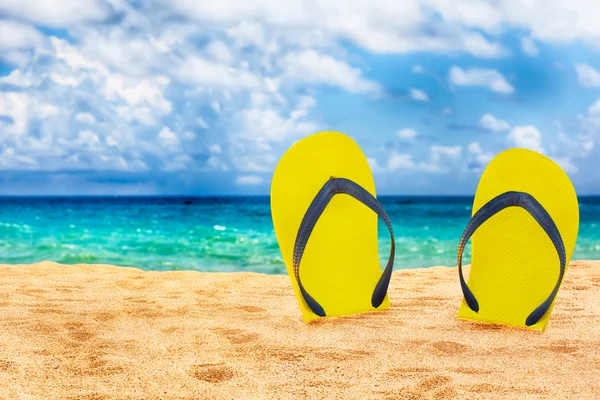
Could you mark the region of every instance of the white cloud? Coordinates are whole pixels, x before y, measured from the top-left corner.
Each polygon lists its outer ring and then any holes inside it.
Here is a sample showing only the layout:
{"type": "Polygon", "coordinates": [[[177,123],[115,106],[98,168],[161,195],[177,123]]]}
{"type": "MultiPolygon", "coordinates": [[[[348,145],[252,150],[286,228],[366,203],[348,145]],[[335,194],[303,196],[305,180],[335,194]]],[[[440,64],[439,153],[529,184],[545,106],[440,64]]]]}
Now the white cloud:
{"type": "Polygon", "coordinates": [[[303,116],[292,111],[288,116],[284,115],[274,108],[252,108],[241,111],[238,116],[241,120],[242,126],[244,126],[244,134],[249,135],[254,140],[263,138],[275,141],[281,141],[293,135],[301,135],[314,133],[316,126],[312,123],[304,120],[303,116]]]}
{"type": "Polygon", "coordinates": [[[418,163],[415,167],[416,170],[432,173],[447,173],[456,167],[462,153],[462,146],[450,146],[432,145],[429,149],[429,158],[426,160],[418,163]]]}
{"type": "Polygon", "coordinates": [[[79,146],[96,147],[100,144],[100,139],[98,135],[94,132],[90,130],[84,130],[79,132],[78,137],[79,146]]]}
{"type": "Polygon", "coordinates": [[[277,106],[279,100],[275,99],[273,103],[265,104],[260,107],[252,106],[238,112],[235,119],[236,123],[236,131],[229,134],[227,155],[236,169],[246,172],[268,172],[273,170],[278,159],[274,151],[273,146],[299,139],[301,137],[318,132],[317,124],[309,118],[309,112],[315,104],[314,98],[307,96],[301,96],[296,100],[296,104],[284,110],[277,106]]]}
{"type": "Polygon", "coordinates": [[[510,94],[514,92],[514,88],[496,69],[481,69],[479,68],[465,69],[455,66],[450,69],[449,75],[449,79],[452,84],[460,86],[477,86],[486,87],[495,92],[505,94],[510,94]]]}
{"type": "Polygon", "coordinates": [[[388,159],[387,168],[391,170],[411,170],[417,168],[410,154],[401,154],[396,152],[392,152],[388,159]]]}
{"type": "Polygon", "coordinates": [[[508,131],[511,127],[510,123],[506,121],[496,118],[492,114],[486,113],[481,118],[479,122],[481,127],[487,130],[494,132],[501,132],[508,131]]]}
{"type": "Polygon", "coordinates": [[[525,37],[521,39],[521,50],[526,54],[533,57],[539,55],[539,51],[535,44],[534,40],[533,39],[528,37],[525,37]]]}
{"type": "Polygon", "coordinates": [[[434,145],[430,147],[430,160],[422,165],[422,168],[426,171],[431,172],[442,173],[447,172],[454,168],[462,153],[462,146],[448,146],[434,145]]]}
{"type": "Polygon", "coordinates": [[[86,112],[81,112],[83,113],[78,113],[75,115],[75,119],[80,122],[90,125],[95,123],[97,122],[95,117],[90,113],[86,112]]]}
{"type": "Polygon", "coordinates": [[[578,173],[578,168],[575,164],[575,160],[576,160],[588,157],[591,153],[595,146],[594,137],[581,133],[574,135],[568,135],[563,132],[559,132],[558,137],[558,142],[551,145],[551,158],[555,161],[566,171],[570,173],[578,173]]]}
{"type": "Polygon", "coordinates": [[[431,148],[432,153],[436,159],[442,156],[449,156],[453,158],[459,157],[462,151],[462,150],[461,146],[445,146],[435,145],[431,146],[431,148]]]}
{"type": "Polygon", "coordinates": [[[405,128],[398,131],[397,134],[400,138],[408,140],[414,140],[414,139],[417,135],[417,134],[416,130],[409,128],[405,128]]]}
{"type": "Polygon", "coordinates": [[[0,108],[2,115],[12,118],[12,126],[4,130],[4,133],[10,133],[18,135],[22,135],[26,134],[29,122],[30,104],[30,99],[26,94],[18,92],[0,92],[0,108]]]}
{"type": "Polygon", "coordinates": [[[454,23],[459,23],[470,27],[477,28],[487,31],[494,32],[501,26],[503,18],[501,11],[491,3],[487,1],[473,0],[466,2],[459,2],[444,0],[432,0],[427,3],[436,11],[440,13],[443,18],[454,23]]]}
{"type": "Polygon", "coordinates": [[[578,168],[574,165],[571,159],[567,157],[552,157],[553,161],[555,161],[565,172],[569,173],[574,174],[578,172],[578,168]]]}
{"type": "MultiPolygon", "coordinates": [[[[115,155],[113,156],[100,155],[92,162],[92,170],[107,170],[136,172],[145,171],[148,169],[146,163],[140,160],[135,159],[131,160],[127,160],[122,156],[115,155]]],[[[85,169],[85,167],[81,169],[85,169]]]]}
{"type": "Polygon", "coordinates": [[[114,147],[118,146],[118,141],[114,138],[111,136],[107,136],[105,140],[106,144],[110,147],[114,147]]]}
{"type": "MultiPolygon", "coordinates": [[[[90,97],[90,85],[103,96],[102,101],[109,101],[114,108],[114,113],[128,122],[137,122],[147,125],[155,125],[160,117],[170,114],[172,106],[171,102],[165,98],[164,91],[171,82],[170,78],[161,75],[138,78],[118,73],[114,73],[103,63],[84,54],[77,48],[65,40],[52,37],[50,41],[52,46],[54,60],[50,64],[36,66],[41,69],[49,69],[44,74],[51,79],[52,83],[59,86],[69,86],[72,91],[81,88],[88,88],[81,91],[82,95],[90,97]]],[[[66,99],[71,98],[65,92],[66,99]]],[[[34,70],[28,73],[35,74],[34,70]]]]}
{"type": "Polygon", "coordinates": [[[588,111],[591,114],[596,115],[600,114],[600,98],[593,103],[593,104],[589,106],[588,111]]]}
{"type": "Polygon", "coordinates": [[[411,88],[409,92],[409,95],[413,100],[426,102],[430,100],[428,94],[423,91],[418,89],[412,88],[411,88]]]}
{"type": "Polygon", "coordinates": [[[169,172],[176,172],[185,170],[189,169],[193,162],[190,156],[186,154],[179,154],[172,158],[168,159],[163,163],[162,170],[169,172]]]}
{"type": "Polygon", "coordinates": [[[35,168],[37,164],[35,160],[23,154],[18,154],[13,148],[9,147],[5,147],[0,153],[0,170],[14,170],[31,169],[35,168]]]}
{"type": "Polygon", "coordinates": [[[178,136],[168,127],[164,127],[158,134],[158,139],[161,144],[162,145],[169,149],[178,149],[180,145],[180,140],[178,136]]]}
{"type": "Polygon", "coordinates": [[[23,88],[27,88],[35,85],[39,85],[40,81],[39,77],[33,76],[29,74],[24,74],[21,70],[17,68],[12,71],[6,76],[0,77],[0,83],[5,83],[12,86],[23,88]]]}
{"type": "MultiPolygon", "coordinates": [[[[311,96],[295,94],[294,89],[284,92],[280,85],[282,70],[265,75],[259,71],[264,60],[249,57],[240,64],[225,65],[229,60],[223,46],[212,44],[200,51],[185,35],[189,34],[185,23],[174,30],[182,35],[177,38],[140,32],[128,37],[121,26],[110,26],[97,29],[79,27],[72,32],[78,38],[72,42],[54,37],[48,39],[48,48],[40,49],[40,57],[0,78],[0,84],[19,87],[18,91],[0,91],[0,139],[17,154],[28,154],[37,164],[36,168],[46,170],[79,169],[143,170],[152,168],[173,171],[194,167],[207,170],[271,171],[277,161],[277,152],[291,140],[317,131],[317,126],[308,116],[316,100],[311,96]],[[124,41],[112,57],[106,52],[93,51],[94,43],[115,45],[116,38],[124,41]],[[193,155],[210,147],[209,158],[193,155]],[[205,130],[202,134],[193,134],[199,128],[205,130]],[[210,114],[211,130],[206,121],[210,114]],[[196,87],[189,87],[186,77],[196,87]],[[177,113],[172,112],[176,104],[177,113]]],[[[340,83],[345,89],[360,90],[365,80],[352,80],[342,68],[340,83]]],[[[241,60],[239,49],[228,47],[237,60],[241,60]]],[[[274,54],[271,61],[284,59],[274,54]]],[[[311,89],[311,85],[303,84],[302,90],[311,89]]],[[[135,15],[144,20],[148,15],[135,15]]],[[[358,77],[361,71],[353,68],[358,77]]]]}
{"type": "Polygon", "coordinates": [[[468,151],[473,154],[477,154],[482,152],[482,150],[478,142],[471,142],[468,147],[468,151]]]}
{"type": "Polygon", "coordinates": [[[471,142],[468,147],[468,151],[471,155],[474,163],[473,167],[476,169],[481,169],[490,162],[493,158],[493,153],[484,151],[478,142],[471,142]]]}
{"type": "Polygon", "coordinates": [[[164,98],[161,86],[165,86],[169,84],[169,79],[165,77],[159,77],[153,82],[145,79],[137,82],[133,81],[128,81],[126,77],[119,75],[111,75],[106,78],[104,93],[108,99],[114,99],[118,97],[124,100],[130,105],[134,106],[142,104],[147,104],[153,107],[158,111],[164,114],[170,113],[172,109],[171,102],[164,98]]]}
{"type": "Polygon", "coordinates": [[[375,158],[371,157],[367,157],[367,160],[372,172],[376,173],[381,172],[385,172],[385,168],[381,167],[375,158]]]}
{"type": "Polygon", "coordinates": [[[563,0],[504,0],[497,3],[497,9],[502,15],[505,24],[524,29],[530,32],[532,37],[555,44],[563,44],[578,40],[583,40],[593,44],[597,42],[597,38],[600,37],[600,27],[597,23],[600,13],[596,3],[584,0],[567,1],[563,0]]]}
{"type": "Polygon", "coordinates": [[[479,33],[473,32],[463,35],[463,46],[466,51],[482,58],[499,58],[510,54],[503,46],[497,43],[491,43],[479,33]]]}
{"type": "Polygon", "coordinates": [[[61,112],[59,108],[43,99],[36,98],[22,92],[0,91],[0,115],[11,119],[11,123],[6,127],[0,130],[0,140],[9,136],[16,136],[20,138],[26,138],[29,134],[29,129],[33,122],[38,123],[54,117],[61,112]]]}
{"type": "Polygon", "coordinates": [[[0,14],[30,21],[40,25],[56,27],[67,27],[73,24],[84,21],[99,21],[109,17],[109,8],[104,1],[96,0],[55,0],[51,2],[44,0],[30,0],[26,1],[16,0],[3,0],[0,3],[0,14]]]}
{"type": "Polygon", "coordinates": [[[139,81],[132,80],[120,75],[111,75],[106,78],[105,85],[105,94],[108,99],[121,98],[128,104],[132,106],[147,105],[151,107],[153,111],[164,115],[169,114],[172,110],[172,104],[163,96],[163,88],[171,82],[167,77],[160,76],[152,80],[146,79],[139,81]]]}
{"type": "Polygon", "coordinates": [[[297,53],[291,53],[287,55],[283,61],[283,67],[287,76],[292,78],[296,81],[314,83],[327,84],[341,87],[350,92],[355,93],[378,93],[381,89],[377,83],[364,79],[360,70],[352,67],[346,63],[335,59],[333,57],[319,53],[313,50],[308,50],[297,53]]]}
{"type": "Polygon", "coordinates": [[[262,84],[261,79],[257,76],[245,70],[211,62],[196,55],[189,55],[176,70],[176,76],[181,82],[205,87],[216,88],[224,88],[232,90],[237,90],[250,89],[258,87],[262,84]]]}
{"type": "MultiPolygon", "coordinates": [[[[472,2],[459,13],[454,12],[458,8],[445,1],[433,1],[423,2],[411,1],[383,3],[374,8],[371,3],[363,1],[348,2],[314,1],[308,6],[301,0],[290,0],[284,4],[267,0],[246,1],[242,7],[236,0],[223,0],[217,3],[198,2],[190,0],[178,0],[173,4],[181,14],[202,21],[211,21],[229,24],[235,21],[264,21],[267,26],[273,27],[288,40],[304,45],[318,46],[331,43],[333,38],[349,40],[373,53],[403,53],[417,51],[444,52],[463,52],[486,58],[500,57],[508,53],[500,44],[491,42],[479,33],[467,30],[463,27],[479,20],[476,26],[490,27],[491,16],[499,14],[492,7],[483,5],[480,1],[472,2]],[[431,18],[435,12],[442,12],[443,19],[439,21],[435,31],[428,29],[431,18]],[[331,15],[336,15],[335,20],[330,19],[331,15]],[[446,35],[439,35],[440,30],[446,35]]],[[[267,42],[265,30],[250,22],[243,22],[231,34],[247,43],[262,45],[267,42]]]]}
{"type": "Polygon", "coordinates": [[[235,59],[235,55],[226,44],[222,41],[218,40],[214,40],[208,44],[206,48],[206,52],[215,60],[223,64],[231,64],[235,59]]]}
{"type": "MultiPolygon", "coordinates": [[[[483,58],[496,58],[511,54],[499,41],[508,29],[515,28],[529,35],[520,42],[522,51],[532,55],[545,40],[563,44],[574,39],[597,40],[600,32],[592,5],[530,0],[525,5],[517,0],[456,2],[441,0],[372,3],[316,0],[308,6],[301,0],[291,0],[284,5],[268,0],[201,2],[189,0],[159,1],[150,8],[137,8],[122,0],[57,0],[51,7],[44,1],[0,0],[0,56],[19,67],[0,79],[0,142],[12,164],[33,169],[89,169],[138,170],[157,169],[176,171],[197,167],[209,170],[233,170],[233,175],[256,176],[270,172],[288,144],[320,129],[321,122],[313,117],[315,89],[325,84],[355,94],[382,93],[382,86],[370,79],[364,62],[356,54],[423,52],[427,53],[468,54],[483,58]],[[35,26],[69,28],[65,39],[45,38],[35,26]],[[338,44],[349,42],[362,50],[356,53],[338,44]],[[111,18],[111,24],[89,23],[111,18]],[[33,162],[17,161],[16,157],[29,157],[33,162]]],[[[464,150],[458,146],[432,146],[422,158],[394,152],[380,167],[439,173],[456,168],[462,156],[480,162],[490,155],[475,141],[464,150]]],[[[485,87],[499,93],[511,94],[516,89],[497,70],[453,67],[448,74],[453,85],[485,87]]],[[[579,80],[586,87],[600,87],[600,73],[586,64],[576,64],[579,80]]],[[[513,141],[541,148],[541,138],[516,126],[508,136],[513,141]]],[[[489,130],[509,131],[511,125],[490,115],[491,119],[478,121],[489,130]]],[[[582,134],[572,152],[594,149],[596,135],[582,134]]],[[[409,94],[416,101],[430,101],[428,93],[412,88],[409,94]]],[[[418,64],[412,67],[413,73],[436,77],[418,64]]],[[[590,106],[587,122],[591,125],[600,104],[590,106]]],[[[449,115],[452,110],[441,105],[433,111],[449,115]]],[[[411,141],[415,136],[407,131],[397,135],[411,141]]],[[[574,160],[570,153],[565,154],[566,160],[574,160]]]]}
{"type": "Polygon", "coordinates": [[[199,126],[204,129],[208,129],[209,127],[209,126],[205,120],[201,117],[197,117],[196,121],[199,126]]]}
{"type": "Polygon", "coordinates": [[[213,155],[208,158],[206,165],[206,169],[208,170],[221,171],[228,171],[231,169],[230,168],[227,163],[222,160],[221,158],[214,155],[213,155]]]}
{"type": "MultiPolygon", "coordinates": [[[[173,53],[175,41],[169,39],[169,33],[156,34],[152,32],[133,34],[121,25],[117,25],[108,32],[104,29],[86,29],[79,37],[78,49],[82,56],[99,62],[115,72],[139,77],[152,75],[157,69],[168,70],[169,63],[166,61],[171,61],[171,68],[175,63],[173,53]]],[[[177,32],[169,28],[166,32],[177,32]]]]}
{"type": "Polygon", "coordinates": [[[580,85],[587,88],[593,88],[600,87],[600,72],[592,67],[586,64],[581,63],[575,65],[575,67],[580,85]]]}
{"type": "Polygon", "coordinates": [[[258,185],[263,183],[264,179],[261,177],[254,175],[243,175],[237,177],[236,182],[237,183],[241,185],[258,185]]]}
{"type": "MultiPolygon", "coordinates": [[[[250,0],[241,5],[235,0],[223,0],[216,2],[177,0],[172,2],[159,1],[160,11],[169,16],[175,13],[198,21],[198,25],[209,22],[213,26],[226,25],[230,37],[243,43],[263,47],[269,43],[270,30],[275,30],[274,34],[299,43],[306,43],[308,36],[320,38],[311,44],[331,43],[332,38],[349,40],[371,52],[380,53],[402,53],[415,51],[434,52],[465,52],[476,56],[490,58],[508,55],[507,50],[490,38],[499,36],[504,29],[513,28],[529,32],[534,39],[562,43],[580,39],[595,42],[600,35],[598,24],[599,12],[594,2],[580,0],[569,2],[562,0],[504,0],[496,2],[473,0],[462,2],[439,0],[384,2],[373,8],[372,3],[361,1],[348,2],[314,1],[308,6],[301,0],[291,0],[283,4],[269,0],[250,0]],[[431,20],[435,17],[436,29],[430,29],[431,20]],[[264,21],[263,25],[254,21],[264,21]]],[[[50,5],[42,0],[25,1],[15,0],[3,0],[0,13],[46,25],[69,26],[88,20],[101,20],[110,16],[110,6],[99,0],[58,0],[50,5]]],[[[111,7],[119,11],[132,9],[124,1],[110,0],[111,7]]],[[[139,23],[141,18],[132,11],[129,19],[139,23]]]]}
{"type": "Polygon", "coordinates": [[[96,80],[109,74],[109,70],[103,63],[85,56],[73,45],[66,40],[60,39],[53,36],[49,38],[53,52],[52,56],[58,61],[63,62],[71,69],[67,71],[65,67],[62,72],[81,73],[92,73],[97,74],[96,80]]]}
{"type": "Polygon", "coordinates": [[[409,171],[419,171],[433,173],[444,173],[448,172],[455,166],[462,153],[462,146],[450,146],[432,145],[429,150],[429,158],[425,161],[419,162],[415,162],[412,155],[393,151],[389,156],[387,166],[388,171],[400,170],[409,171]]]}
{"type": "Polygon", "coordinates": [[[532,125],[528,125],[526,126],[515,126],[510,132],[508,136],[509,142],[518,147],[532,150],[536,151],[540,153],[544,153],[544,150],[542,146],[542,135],[536,127],[532,125]]]}
{"type": "Polygon", "coordinates": [[[209,149],[210,153],[217,154],[221,154],[222,152],[221,146],[218,144],[211,144],[209,147],[209,149]]]}
{"type": "Polygon", "coordinates": [[[239,45],[252,45],[260,47],[264,46],[266,41],[265,37],[265,33],[262,25],[253,21],[242,21],[241,23],[227,30],[227,35],[235,40],[239,45]]]}
{"type": "MultiPolygon", "coordinates": [[[[2,58],[2,53],[9,50],[20,49],[27,49],[40,46],[45,42],[44,36],[36,29],[28,25],[14,21],[0,19],[0,52],[0,58],[2,58]]],[[[0,6],[0,11],[2,7],[0,6]]]]}

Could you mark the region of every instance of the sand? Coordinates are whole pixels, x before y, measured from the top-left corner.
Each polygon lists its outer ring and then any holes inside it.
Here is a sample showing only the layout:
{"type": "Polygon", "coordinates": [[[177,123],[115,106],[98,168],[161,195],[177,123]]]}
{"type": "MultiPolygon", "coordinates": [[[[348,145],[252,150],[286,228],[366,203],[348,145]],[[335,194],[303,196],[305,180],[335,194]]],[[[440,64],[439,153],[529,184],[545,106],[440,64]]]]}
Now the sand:
{"type": "Polygon", "coordinates": [[[147,272],[131,268],[86,265],[66,266],[46,262],[34,265],[0,266],[0,399],[116,399],[129,398],[202,399],[307,398],[358,399],[549,398],[600,399],[600,262],[572,262],[545,334],[457,320],[456,315],[461,298],[456,268],[439,267],[395,272],[390,291],[391,309],[382,313],[303,323],[287,276],[270,276],[248,273],[147,272]]]}

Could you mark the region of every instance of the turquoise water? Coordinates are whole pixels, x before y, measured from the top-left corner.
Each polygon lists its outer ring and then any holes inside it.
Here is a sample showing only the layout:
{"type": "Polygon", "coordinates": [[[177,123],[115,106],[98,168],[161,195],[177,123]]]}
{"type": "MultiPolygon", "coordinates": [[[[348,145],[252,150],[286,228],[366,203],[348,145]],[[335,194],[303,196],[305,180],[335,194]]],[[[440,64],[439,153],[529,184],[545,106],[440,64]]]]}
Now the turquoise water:
{"type": "MultiPolygon", "coordinates": [[[[150,270],[251,271],[267,273],[286,273],[272,226],[268,197],[186,198],[30,198],[0,198],[0,263],[29,263],[46,260],[69,264],[80,263],[104,263],[129,266],[150,270]]],[[[413,268],[437,265],[456,266],[456,250],[459,238],[470,216],[472,199],[464,197],[381,197],[381,201],[393,223],[396,236],[396,268],[413,268]]],[[[600,259],[600,197],[580,198],[581,224],[579,238],[573,259],[600,259]]],[[[388,258],[390,244],[385,226],[380,224],[380,250],[382,261],[388,258]]]]}

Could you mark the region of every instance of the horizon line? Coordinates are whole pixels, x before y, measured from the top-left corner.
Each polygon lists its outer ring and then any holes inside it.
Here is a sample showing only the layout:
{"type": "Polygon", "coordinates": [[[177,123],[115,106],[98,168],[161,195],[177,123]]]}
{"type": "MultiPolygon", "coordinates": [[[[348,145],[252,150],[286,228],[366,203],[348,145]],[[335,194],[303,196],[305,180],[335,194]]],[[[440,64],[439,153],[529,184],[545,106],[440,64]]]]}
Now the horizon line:
{"type": "MultiPolygon", "coordinates": [[[[16,194],[0,194],[0,199],[29,198],[225,198],[248,197],[260,197],[269,198],[271,194],[126,194],[122,195],[98,194],[16,194]]],[[[381,194],[376,197],[401,197],[424,198],[440,197],[453,198],[473,198],[475,194],[470,195],[468,194],[381,194]]],[[[576,196],[579,198],[600,198],[600,194],[584,194],[576,196]]]]}

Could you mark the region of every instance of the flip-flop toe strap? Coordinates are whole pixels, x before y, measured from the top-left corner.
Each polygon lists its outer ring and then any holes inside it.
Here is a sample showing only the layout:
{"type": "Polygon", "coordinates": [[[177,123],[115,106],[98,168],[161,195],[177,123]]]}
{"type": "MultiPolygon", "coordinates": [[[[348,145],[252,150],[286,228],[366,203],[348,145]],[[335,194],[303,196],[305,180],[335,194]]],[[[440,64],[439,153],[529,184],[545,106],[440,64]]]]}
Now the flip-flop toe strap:
{"type": "Polygon", "coordinates": [[[566,254],[564,244],[559,231],[555,223],[549,214],[544,208],[532,195],[522,192],[511,191],[503,193],[491,200],[479,209],[471,219],[467,225],[461,239],[458,250],[458,266],[460,282],[465,300],[470,309],[476,312],[479,312],[479,303],[465,281],[462,270],[462,258],[465,246],[470,238],[479,227],[495,214],[506,208],[515,206],[525,209],[536,221],[541,226],[552,242],[558,254],[560,265],[560,271],[557,283],[548,298],[530,314],[526,320],[526,325],[531,326],[538,322],[548,310],[557,294],[564,275],[566,264],[566,254]]]}
{"type": "Polygon", "coordinates": [[[312,232],[320,217],[333,197],[338,194],[348,194],[371,209],[383,219],[390,232],[391,248],[389,259],[387,265],[374,289],[371,300],[371,304],[375,308],[380,306],[386,295],[393,269],[395,246],[394,236],[391,223],[381,204],[372,194],[356,183],[348,179],[342,178],[331,178],[322,187],[308,208],[299,227],[294,247],[293,260],[294,274],[299,286],[300,291],[306,303],[315,314],[322,317],[326,316],[325,310],[306,290],[302,284],[299,271],[300,263],[312,232]]]}

